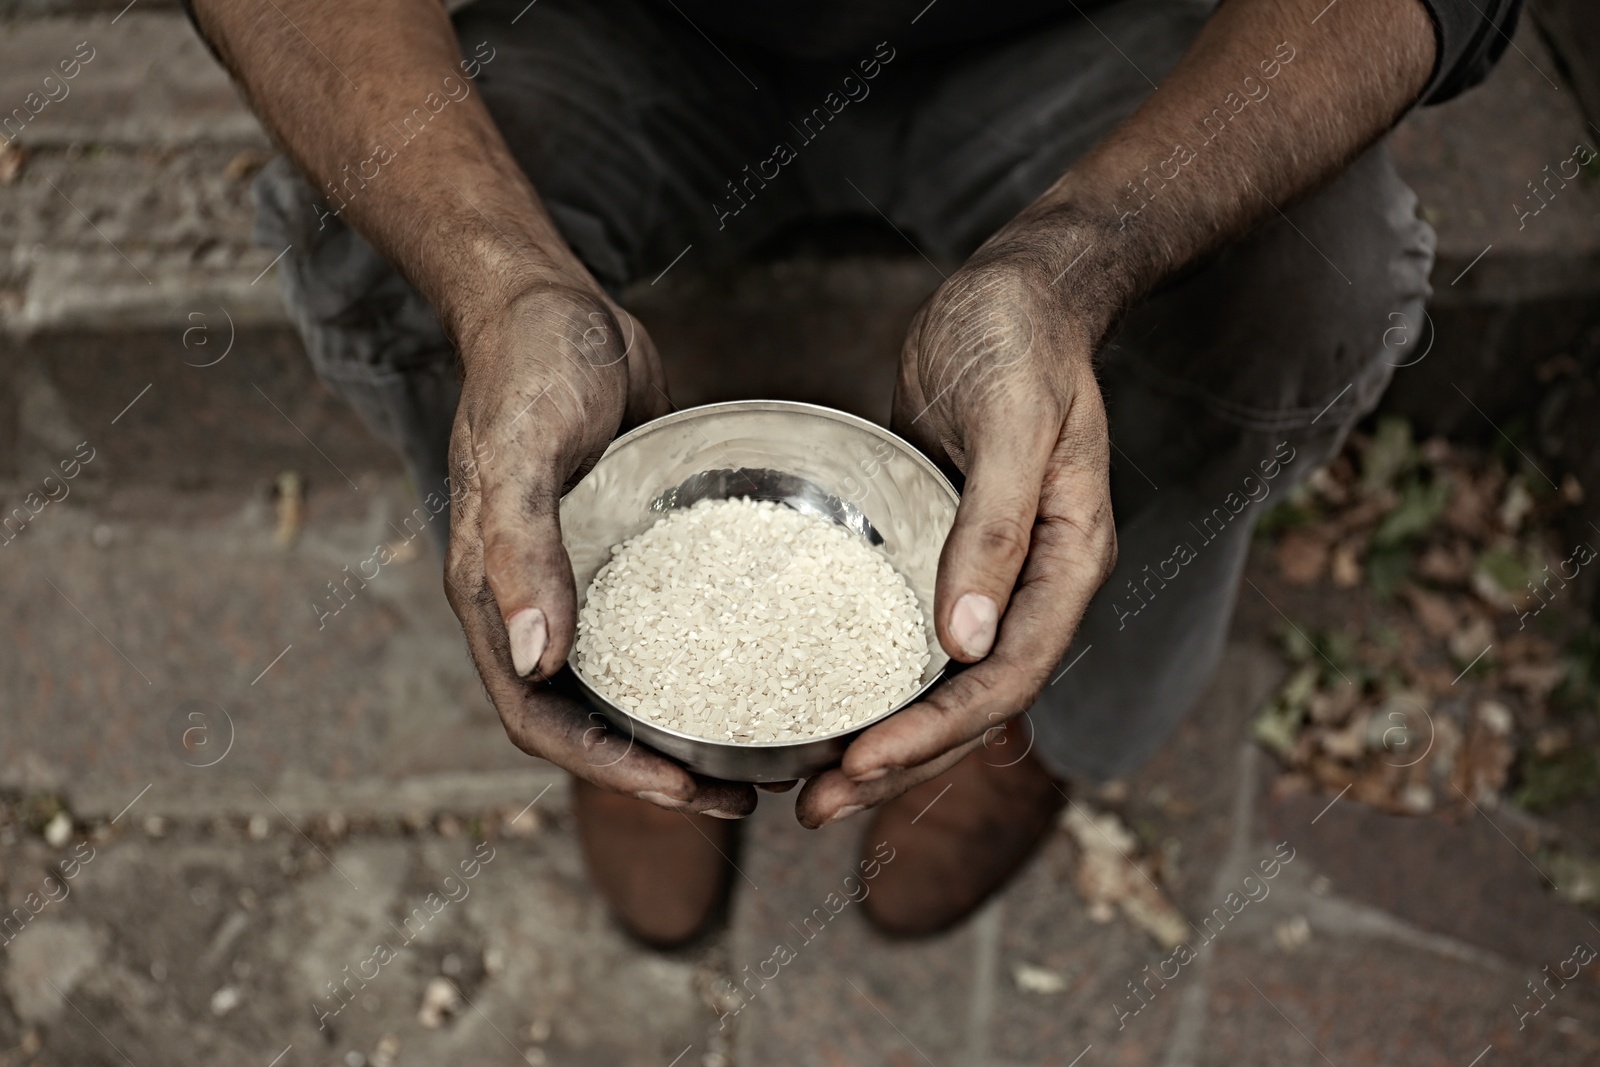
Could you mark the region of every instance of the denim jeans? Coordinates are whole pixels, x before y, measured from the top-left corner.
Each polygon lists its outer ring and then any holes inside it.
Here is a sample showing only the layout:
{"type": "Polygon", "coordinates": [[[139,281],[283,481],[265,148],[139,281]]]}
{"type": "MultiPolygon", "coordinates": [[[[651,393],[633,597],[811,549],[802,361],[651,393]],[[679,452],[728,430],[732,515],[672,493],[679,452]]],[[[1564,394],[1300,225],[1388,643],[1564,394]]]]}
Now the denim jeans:
{"type": "MultiPolygon", "coordinates": [[[[900,55],[891,39],[850,65],[806,64],[777,58],[641,0],[479,0],[453,16],[464,55],[486,57],[473,83],[571,246],[610,290],[656,275],[692,243],[698,263],[733,262],[779,230],[807,217],[879,212],[932,260],[958,264],[1140,104],[1186,49],[1211,12],[1207,0],[1124,0],[1042,28],[940,54],[900,55]]],[[[1167,283],[1130,312],[1100,358],[1114,450],[1111,482],[1121,556],[1055,676],[1031,711],[1038,754],[1055,773],[1104,778],[1126,774],[1151,754],[1202,693],[1220,657],[1255,519],[1338,450],[1349,428],[1376,404],[1392,373],[1383,339],[1395,322],[1420,323],[1435,239],[1380,143],[1319,190],[1276,211],[1249,235],[1167,283]]],[[[281,273],[288,308],[317,370],[404,459],[422,493],[444,485],[446,447],[459,391],[453,353],[427,303],[280,158],[258,178],[258,240],[277,249],[292,243],[281,273]]],[[[397,151],[427,151],[423,132],[397,151]]],[[[1279,86],[1296,76],[1292,59],[1278,70],[1279,86]]]]}

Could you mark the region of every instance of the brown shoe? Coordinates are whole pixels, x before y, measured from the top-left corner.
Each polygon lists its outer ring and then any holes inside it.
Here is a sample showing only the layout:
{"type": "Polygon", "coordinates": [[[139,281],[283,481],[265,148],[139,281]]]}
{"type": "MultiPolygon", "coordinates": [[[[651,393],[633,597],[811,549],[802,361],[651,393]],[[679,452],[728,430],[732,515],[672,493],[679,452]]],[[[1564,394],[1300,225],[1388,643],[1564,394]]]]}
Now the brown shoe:
{"type": "Polygon", "coordinates": [[[981,747],[943,774],[876,808],[863,845],[863,856],[876,852],[884,841],[894,850],[862,902],[868,918],[885,933],[903,937],[925,936],[948,928],[967,916],[1010,879],[1054,827],[1056,814],[1066,801],[1064,790],[1036,758],[1009,754],[1027,749],[1027,726],[1017,729],[1007,725],[1008,744],[981,747]]]}
{"type": "Polygon", "coordinates": [[[574,779],[573,798],[578,834],[590,879],[630,934],[657,948],[672,948],[689,941],[706,927],[725,897],[732,869],[724,854],[731,854],[737,826],[728,820],[678,813],[574,779]]]}

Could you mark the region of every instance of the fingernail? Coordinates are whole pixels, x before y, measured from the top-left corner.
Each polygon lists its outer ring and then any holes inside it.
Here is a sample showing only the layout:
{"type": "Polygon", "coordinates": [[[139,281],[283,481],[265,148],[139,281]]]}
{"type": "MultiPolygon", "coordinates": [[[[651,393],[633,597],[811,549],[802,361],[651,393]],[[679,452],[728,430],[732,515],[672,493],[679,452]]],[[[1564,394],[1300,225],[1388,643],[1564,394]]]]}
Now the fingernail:
{"type": "Polygon", "coordinates": [[[721,809],[707,809],[699,813],[700,814],[720,819],[733,820],[743,819],[741,814],[725,811],[721,809]]]}
{"type": "Polygon", "coordinates": [[[819,825],[819,828],[833,823],[865,810],[864,806],[860,805],[847,805],[837,810],[834,814],[819,825]]]}
{"type": "Polygon", "coordinates": [[[864,783],[875,781],[884,777],[890,772],[891,768],[887,767],[879,767],[864,772],[848,775],[853,782],[864,783]]]}
{"type": "Polygon", "coordinates": [[[998,608],[994,600],[982,594],[968,593],[959,598],[952,612],[950,624],[951,635],[964,653],[973,658],[980,658],[989,654],[994,642],[998,619],[998,608]]]}
{"type": "Polygon", "coordinates": [[[508,621],[508,630],[514,669],[519,676],[525,677],[535,670],[547,645],[547,629],[545,617],[542,611],[536,608],[527,608],[514,613],[508,621]]]}
{"type": "Polygon", "coordinates": [[[678,800],[660,792],[645,790],[635,794],[636,799],[648,802],[668,809],[680,811],[687,807],[686,802],[678,800]]]}

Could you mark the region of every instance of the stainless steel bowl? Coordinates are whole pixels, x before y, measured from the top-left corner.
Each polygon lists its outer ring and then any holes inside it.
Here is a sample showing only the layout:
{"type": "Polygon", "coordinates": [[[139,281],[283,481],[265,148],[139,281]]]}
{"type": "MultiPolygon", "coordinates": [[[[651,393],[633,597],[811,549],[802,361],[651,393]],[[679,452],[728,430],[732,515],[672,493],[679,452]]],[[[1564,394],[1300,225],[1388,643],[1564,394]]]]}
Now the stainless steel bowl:
{"type": "Polygon", "coordinates": [[[705,500],[738,497],[776,501],[843,525],[880,548],[915,593],[926,621],[931,658],[915,695],[867,723],[803,741],[742,744],[718,741],[670,729],[636,716],[600,695],[572,660],[568,663],[591,704],[633,743],[643,743],[704,774],[733,781],[770,782],[806,777],[837,762],[853,735],[915,701],[937,682],[948,662],[933,631],[933,598],[939,557],[960,497],[935,466],[903,439],[870,422],[830,408],[802,403],[760,400],[715,404],[679,411],[639,427],[615,440],[592,470],[560,503],[563,540],[573,565],[580,608],[597,573],[610,557],[614,546],[652,526],[666,511],[705,500]]]}

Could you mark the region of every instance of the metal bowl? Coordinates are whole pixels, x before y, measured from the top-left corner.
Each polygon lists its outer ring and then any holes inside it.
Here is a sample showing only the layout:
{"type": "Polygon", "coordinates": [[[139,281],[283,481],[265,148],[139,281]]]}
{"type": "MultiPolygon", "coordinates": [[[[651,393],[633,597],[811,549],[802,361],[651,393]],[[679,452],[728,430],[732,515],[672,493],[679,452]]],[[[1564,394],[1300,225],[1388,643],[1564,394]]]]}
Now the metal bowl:
{"type": "Polygon", "coordinates": [[[615,546],[652,526],[665,512],[704,500],[740,497],[776,501],[845,526],[881,550],[914,592],[924,617],[931,657],[917,690],[909,699],[871,720],[837,732],[800,741],[745,743],[719,741],[671,729],[637,716],[600,695],[572,658],[568,664],[589,701],[616,729],[703,774],[733,781],[772,782],[806,777],[837,763],[853,735],[920,698],[941,676],[948,662],[933,630],[933,599],[939,556],[957,510],[958,494],[936,467],[907,442],[873,423],[836,410],[804,403],[759,400],[715,404],[679,411],[641,426],[615,440],[589,474],[560,503],[563,540],[573,566],[580,610],[591,584],[615,546]]]}

